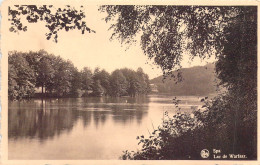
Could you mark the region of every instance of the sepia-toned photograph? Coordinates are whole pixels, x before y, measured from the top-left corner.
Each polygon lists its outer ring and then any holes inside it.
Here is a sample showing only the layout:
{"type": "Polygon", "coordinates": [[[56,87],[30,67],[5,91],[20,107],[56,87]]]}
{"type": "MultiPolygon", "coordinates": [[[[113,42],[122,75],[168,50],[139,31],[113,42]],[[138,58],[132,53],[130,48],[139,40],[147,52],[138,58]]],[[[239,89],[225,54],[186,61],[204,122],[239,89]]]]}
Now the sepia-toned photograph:
{"type": "Polygon", "coordinates": [[[1,63],[1,93],[2,115],[6,122],[1,121],[3,138],[1,146],[7,160],[123,160],[148,160],[176,160],[257,161],[257,64],[257,44],[258,8],[257,4],[229,5],[202,4],[183,5],[171,3],[167,4],[97,4],[84,2],[43,4],[34,2],[21,4],[3,2],[1,8],[2,18],[1,41],[2,58],[1,63]]]}

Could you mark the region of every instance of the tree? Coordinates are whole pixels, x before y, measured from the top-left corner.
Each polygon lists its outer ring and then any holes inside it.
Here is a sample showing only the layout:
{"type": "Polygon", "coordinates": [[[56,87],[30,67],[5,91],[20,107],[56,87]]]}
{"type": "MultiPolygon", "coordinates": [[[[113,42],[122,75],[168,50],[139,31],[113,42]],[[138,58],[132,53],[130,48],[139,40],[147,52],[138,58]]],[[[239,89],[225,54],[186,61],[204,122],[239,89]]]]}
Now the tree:
{"type": "Polygon", "coordinates": [[[130,96],[134,97],[137,95],[144,95],[149,93],[150,92],[148,88],[150,87],[149,79],[148,75],[143,72],[142,68],[138,68],[137,71],[131,70],[132,69],[123,68],[125,69],[120,69],[120,70],[126,79],[127,83],[127,94],[130,96]]]}
{"type": "Polygon", "coordinates": [[[19,52],[19,55],[20,53],[23,57],[24,55],[24,57],[29,64],[32,69],[36,72],[36,75],[38,75],[37,71],[40,59],[44,56],[48,54],[46,51],[42,50],[35,52],[33,52],[31,51],[27,53],[23,52],[19,52]]]}
{"type": "Polygon", "coordinates": [[[56,57],[54,61],[55,71],[53,80],[54,80],[53,84],[50,86],[51,88],[50,90],[54,91],[55,95],[59,96],[57,97],[62,97],[67,96],[70,94],[72,86],[73,72],[74,68],[75,69],[73,64],[69,61],[66,61],[61,58],[60,56],[56,57]]]}
{"type": "Polygon", "coordinates": [[[13,100],[17,98],[18,96],[18,92],[17,90],[19,87],[16,81],[18,78],[18,76],[14,65],[9,63],[8,66],[8,98],[11,100],[13,100]]]}
{"type": "Polygon", "coordinates": [[[148,94],[149,93],[151,89],[150,90],[149,76],[143,72],[143,69],[139,67],[137,70],[137,73],[138,79],[140,83],[140,93],[144,94],[148,94]]]}
{"type": "Polygon", "coordinates": [[[57,8],[57,9],[51,5],[42,5],[38,6],[34,5],[15,5],[13,6],[9,6],[8,14],[9,16],[9,21],[11,21],[11,27],[8,29],[12,32],[27,31],[27,26],[23,25],[25,24],[21,22],[22,19],[26,17],[27,22],[30,23],[36,23],[41,21],[46,23],[45,27],[46,26],[49,30],[49,33],[45,33],[48,40],[53,37],[55,42],[57,42],[58,37],[58,33],[59,31],[64,29],[67,31],[75,29],[76,29],[80,30],[84,35],[85,31],[86,31],[90,33],[95,31],[89,28],[84,20],[85,16],[85,14],[82,9],[84,8],[81,5],[81,9],[77,10],[75,8],[68,5],[63,8],[57,8]]]}
{"type": "Polygon", "coordinates": [[[104,90],[104,94],[107,95],[109,95],[110,91],[111,93],[110,84],[110,74],[106,71],[103,69],[102,70],[100,73],[101,80],[100,78],[101,84],[104,90]]]}
{"type": "Polygon", "coordinates": [[[120,70],[126,79],[127,83],[127,91],[128,95],[133,97],[134,96],[137,94],[137,90],[139,87],[138,81],[136,77],[136,75],[134,71],[134,70],[129,69],[125,68],[124,69],[120,69],[120,70]]]}
{"type": "Polygon", "coordinates": [[[104,91],[103,87],[102,87],[99,79],[98,79],[94,81],[93,87],[93,91],[92,95],[94,96],[98,96],[99,97],[103,95],[104,91]]]}
{"type": "Polygon", "coordinates": [[[32,97],[34,93],[35,83],[36,77],[35,79],[35,74],[32,68],[31,68],[26,60],[20,53],[16,52],[9,52],[8,57],[9,70],[8,75],[8,83],[9,87],[8,90],[8,94],[10,99],[17,99],[28,98],[32,97]]]}
{"type": "Polygon", "coordinates": [[[51,60],[54,59],[47,56],[42,57],[39,61],[39,64],[37,70],[38,76],[37,74],[37,79],[36,86],[41,86],[42,90],[42,94],[43,94],[43,90],[45,86],[45,90],[46,88],[47,83],[50,83],[54,77],[54,73],[55,71],[51,63],[52,63],[51,60]]]}
{"type": "Polygon", "coordinates": [[[233,138],[235,145],[233,149],[246,152],[256,158],[257,148],[256,150],[257,136],[257,62],[257,24],[256,20],[257,16],[256,8],[242,8],[239,15],[232,25],[228,26],[223,30],[226,37],[225,45],[222,54],[216,64],[216,70],[222,85],[229,89],[228,95],[226,96],[229,103],[226,109],[227,112],[223,112],[225,124],[228,125],[227,131],[233,133],[230,138],[233,138]],[[251,143],[245,143],[241,141],[250,139],[251,143]],[[251,12],[250,16],[245,14],[251,12]],[[233,120],[229,119],[233,118],[233,120]]]}
{"type": "Polygon", "coordinates": [[[93,75],[91,69],[87,67],[84,67],[81,72],[82,82],[82,90],[86,91],[85,92],[85,93],[89,90],[91,90],[91,87],[93,83],[93,75]]]}
{"type": "Polygon", "coordinates": [[[105,95],[108,95],[110,92],[110,74],[106,71],[103,69],[100,71],[100,68],[96,68],[94,72],[93,79],[95,81],[99,80],[100,81],[100,85],[101,85],[104,91],[103,91],[105,95]]]}
{"type": "Polygon", "coordinates": [[[110,78],[111,90],[111,95],[114,96],[119,96],[126,95],[127,93],[127,81],[125,77],[120,70],[117,70],[113,71],[110,78]]]}
{"type": "Polygon", "coordinates": [[[55,56],[51,54],[50,54],[44,50],[39,50],[41,51],[34,52],[30,51],[29,53],[20,53],[26,60],[31,68],[33,69],[36,77],[36,82],[35,86],[37,87],[41,87],[42,89],[42,95],[45,87],[45,92],[50,92],[49,88],[53,83],[54,72],[55,72],[54,68],[53,63],[55,60],[55,56]]]}
{"type": "Polygon", "coordinates": [[[81,97],[82,93],[81,91],[82,87],[82,79],[81,74],[75,66],[71,63],[72,64],[70,68],[70,82],[71,86],[69,94],[70,97],[81,97]]]}

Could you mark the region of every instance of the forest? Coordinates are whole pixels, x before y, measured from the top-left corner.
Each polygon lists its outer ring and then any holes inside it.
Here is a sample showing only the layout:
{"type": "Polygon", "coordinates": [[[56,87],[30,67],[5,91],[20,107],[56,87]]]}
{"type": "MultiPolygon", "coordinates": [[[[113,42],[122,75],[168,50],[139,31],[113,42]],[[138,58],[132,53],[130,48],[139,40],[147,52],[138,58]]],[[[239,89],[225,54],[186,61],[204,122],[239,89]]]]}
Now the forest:
{"type": "Polygon", "coordinates": [[[90,68],[86,67],[79,71],[71,61],[62,59],[61,57],[50,54],[43,50],[36,52],[29,52],[27,53],[14,51],[8,53],[8,98],[11,100],[18,100],[26,98],[39,97],[65,97],[98,96],[112,96],[116,97],[123,96],[129,96],[133,97],[139,95],[145,95],[149,93],[150,89],[149,79],[148,75],[143,72],[142,68],[138,68],[136,71],[126,68],[114,70],[110,75],[106,70],[96,67],[93,72],[90,68]],[[40,87],[41,92],[36,94],[35,89],[40,87]]]}

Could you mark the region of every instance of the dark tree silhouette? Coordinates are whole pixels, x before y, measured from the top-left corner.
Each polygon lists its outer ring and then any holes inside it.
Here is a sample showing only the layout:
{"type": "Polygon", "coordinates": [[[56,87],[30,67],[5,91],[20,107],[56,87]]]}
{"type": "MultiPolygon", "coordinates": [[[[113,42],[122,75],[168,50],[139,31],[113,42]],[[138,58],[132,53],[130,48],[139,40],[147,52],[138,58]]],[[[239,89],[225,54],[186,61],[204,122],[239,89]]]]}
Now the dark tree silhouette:
{"type": "MultiPolygon", "coordinates": [[[[143,6],[135,5],[104,5],[99,8],[100,12],[108,13],[104,20],[111,23],[110,29],[113,31],[111,38],[118,39],[121,43],[130,44],[137,40],[141,40],[141,46],[145,55],[147,55],[149,59],[153,59],[155,64],[159,65],[162,69],[165,75],[171,75],[172,71],[181,68],[181,64],[180,63],[183,57],[183,53],[189,55],[192,60],[195,56],[204,59],[216,54],[217,56],[222,54],[223,47],[225,43],[225,37],[224,28],[230,26],[238,19],[244,16],[248,18],[254,14],[256,8],[243,6],[239,7],[225,6],[182,6],[162,5],[158,6],[154,5],[147,5],[143,6]]],[[[253,17],[250,21],[254,21],[253,17]]],[[[175,78],[179,78],[176,74],[175,78]]]]}
{"type": "Polygon", "coordinates": [[[84,22],[85,14],[83,10],[82,11],[83,7],[82,5],[80,10],[76,10],[76,9],[68,5],[63,8],[56,8],[52,5],[44,5],[40,6],[32,5],[16,5],[12,6],[9,6],[8,14],[9,16],[9,21],[11,21],[11,27],[8,29],[12,32],[27,31],[27,28],[21,20],[25,17],[28,23],[36,23],[41,21],[46,23],[45,27],[46,26],[49,30],[49,33],[45,33],[48,40],[52,38],[53,36],[54,41],[57,42],[58,40],[58,33],[59,31],[64,29],[67,31],[75,29],[76,29],[80,30],[83,35],[86,31],[90,33],[95,31],[88,27],[85,21],[84,22]]]}

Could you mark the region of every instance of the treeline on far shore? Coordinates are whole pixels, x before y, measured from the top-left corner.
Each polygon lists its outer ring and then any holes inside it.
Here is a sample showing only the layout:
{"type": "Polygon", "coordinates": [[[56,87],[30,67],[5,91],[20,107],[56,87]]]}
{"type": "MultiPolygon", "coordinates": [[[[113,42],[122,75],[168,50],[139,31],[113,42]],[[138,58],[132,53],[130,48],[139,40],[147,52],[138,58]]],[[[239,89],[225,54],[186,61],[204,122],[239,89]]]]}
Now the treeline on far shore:
{"type": "Polygon", "coordinates": [[[113,96],[117,97],[122,96],[129,96],[133,97],[139,95],[144,95],[150,92],[149,76],[143,72],[142,68],[139,68],[135,71],[127,68],[114,70],[111,74],[104,70],[105,69],[95,68],[93,72],[90,68],[86,67],[79,71],[73,64],[71,61],[62,59],[61,57],[50,54],[43,50],[35,52],[21,52],[13,51],[8,53],[8,98],[11,100],[16,100],[35,97],[71,97],[94,96],[113,96]],[[40,92],[36,93],[36,88],[40,89],[40,92]]]}

